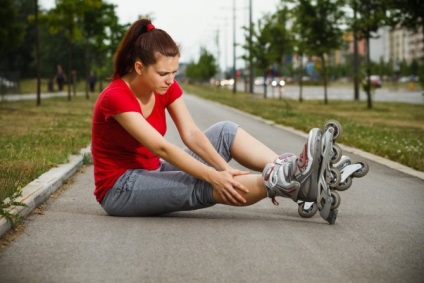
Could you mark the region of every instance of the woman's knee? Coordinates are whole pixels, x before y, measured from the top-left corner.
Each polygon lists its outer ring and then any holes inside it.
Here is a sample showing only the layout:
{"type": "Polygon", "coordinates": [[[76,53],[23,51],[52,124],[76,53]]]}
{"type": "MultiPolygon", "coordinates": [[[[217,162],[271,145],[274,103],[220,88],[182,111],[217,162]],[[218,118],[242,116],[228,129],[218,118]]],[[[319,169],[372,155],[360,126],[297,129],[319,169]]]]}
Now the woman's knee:
{"type": "Polygon", "coordinates": [[[239,125],[231,121],[227,121],[222,121],[218,122],[211,126],[217,128],[219,132],[228,133],[235,133],[237,130],[239,126],[239,125]]]}

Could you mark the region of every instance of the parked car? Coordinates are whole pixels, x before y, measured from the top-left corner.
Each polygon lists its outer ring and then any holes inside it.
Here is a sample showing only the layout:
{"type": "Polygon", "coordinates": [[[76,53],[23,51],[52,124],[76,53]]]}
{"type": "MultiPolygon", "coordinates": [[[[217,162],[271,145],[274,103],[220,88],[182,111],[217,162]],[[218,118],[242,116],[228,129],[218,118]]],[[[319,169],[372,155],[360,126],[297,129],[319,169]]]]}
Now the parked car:
{"type": "Polygon", "coordinates": [[[370,82],[371,86],[377,88],[381,88],[382,86],[382,81],[380,76],[376,75],[371,75],[370,78],[370,82]]]}
{"type": "Polygon", "coordinates": [[[362,81],[362,87],[364,91],[368,91],[370,85],[372,91],[375,90],[377,88],[381,88],[382,86],[382,81],[380,76],[376,75],[371,75],[369,78],[369,82],[370,84],[369,86],[368,83],[368,79],[366,76],[362,81]]]}
{"type": "Polygon", "coordinates": [[[418,77],[413,75],[409,76],[406,76],[399,78],[399,82],[405,83],[406,82],[418,82],[418,77]]]}
{"type": "Polygon", "coordinates": [[[258,86],[262,86],[265,85],[265,80],[263,76],[259,76],[261,77],[256,77],[254,81],[254,84],[258,86]]]}
{"type": "Polygon", "coordinates": [[[283,87],[285,84],[285,82],[283,78],[275,78],[271,81],[271,85],[274,87],[278,87],[276,86],[283,87]]]}
{"type": "Polygon", "coordinates": [[[285,85],[285,82],[283,78],[276,77],[274,78],[268,78],[265,80],[264,81],[264,77],[256,77],[254,81],[254,84],[258,86],[262,86],[266,84],[266,85],[270,85],[274,87],[280,86],[280,87],[285,85]]]}

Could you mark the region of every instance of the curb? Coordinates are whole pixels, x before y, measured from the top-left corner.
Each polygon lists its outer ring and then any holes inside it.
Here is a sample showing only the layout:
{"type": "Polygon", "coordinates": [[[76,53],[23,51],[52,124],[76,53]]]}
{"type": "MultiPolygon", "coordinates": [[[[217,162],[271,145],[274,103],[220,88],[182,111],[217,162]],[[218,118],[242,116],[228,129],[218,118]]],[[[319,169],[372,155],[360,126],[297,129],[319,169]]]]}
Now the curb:
{"type": "MultiPolygon", "coordinates": [[[[68,163],[60,165],[43,174],[33,181],[31,182],[22,189],[22,197],[17,198],[16,200],[25,204],[26,206],[11,207],[9,212],[16,215],[19,215],[25,218],[38,206],[46,200],[49,196],[63,185],[65,181],[74,175],[83,165],[84,158],[91,157],[91,146],[89,145],[81,150],[79,155],[71,155],[68,163]]],[[[12,227],[10,222],[4,217],[0,215],[0,238],[2,238],[12,227]]]]}

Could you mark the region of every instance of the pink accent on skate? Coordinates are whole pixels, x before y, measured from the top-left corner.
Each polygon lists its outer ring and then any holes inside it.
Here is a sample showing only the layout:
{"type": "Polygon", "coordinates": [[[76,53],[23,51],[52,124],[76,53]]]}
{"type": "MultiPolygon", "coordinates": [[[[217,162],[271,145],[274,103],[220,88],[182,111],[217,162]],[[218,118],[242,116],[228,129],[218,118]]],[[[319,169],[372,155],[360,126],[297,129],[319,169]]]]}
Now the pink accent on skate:
{"type": "Polygon", "coordinates": [[[305,144],[302,152],[299,157],[297,164],[299,169],[302,169],[307,166],[308,157],[307,150],[307,144],[305,144]]]}

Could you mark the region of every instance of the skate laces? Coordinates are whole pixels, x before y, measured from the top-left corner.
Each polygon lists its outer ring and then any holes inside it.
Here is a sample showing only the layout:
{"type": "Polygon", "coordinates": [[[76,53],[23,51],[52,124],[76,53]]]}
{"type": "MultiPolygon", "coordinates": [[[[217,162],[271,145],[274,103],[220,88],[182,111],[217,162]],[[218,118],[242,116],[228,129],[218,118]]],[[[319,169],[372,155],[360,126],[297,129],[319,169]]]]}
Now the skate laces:
{"type": "Polygon", "coordinates": [[[268,191],[268,195],[272,200],[273,205],[279,205],[279,203],[276,199],[276,194],[275,190],[279,190],[282,194],[289,196],[296,190],[296,176],[299,172],[297,163],[298,159],[296,155],[292,153],[285,153],[275,159],[273,163],[269,163],[263,171],[263,179],[268,191]]]}
{"type": "Polygon", "coordinates": [[[306,169],[308,162],[307,145],[308,144],[305,144],[303,150],[299,156],[297,163],[297,165],[298,169],[302,172],[306,169]]]}

